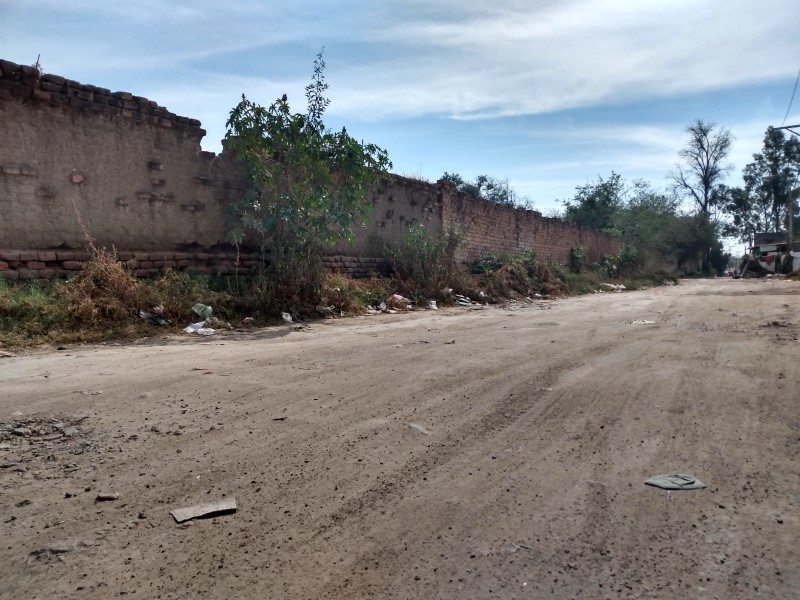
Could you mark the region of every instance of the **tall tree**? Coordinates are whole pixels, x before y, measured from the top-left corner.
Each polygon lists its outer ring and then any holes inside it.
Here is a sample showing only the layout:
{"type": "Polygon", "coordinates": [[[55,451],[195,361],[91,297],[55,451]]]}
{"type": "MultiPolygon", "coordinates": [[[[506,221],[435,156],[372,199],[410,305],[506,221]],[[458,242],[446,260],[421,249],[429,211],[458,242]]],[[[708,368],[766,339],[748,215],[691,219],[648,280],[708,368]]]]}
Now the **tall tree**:
{"type": "MultiPolygon", "coordinates": [[[[794,136],[787,137],[782,130],[769,127],[765,133],[762,152],[753,155],[753,162],[746,165],[743,171],[744,188],[734,188],[728,193],[723,210],[732,217],[727,231],[745,240],[758,232],[781,232],[788,224],[789,213],[788,206],[794,205],[800,191],[800,141],[794,136]]],[[[792,210],[792,218],[796,217],[796,210],[792,210]]]]}
{"type": "Polygon", "coordinates": [[[386,152],[373,144],[365,144],[352,138],[344,128],[337,132],[327,128],[321,119],[330,100],[324,95],[328,87],[324,77],[325,62],[321,51],[315,61],[311,83],[306,88],[307,110],[305,114],[292,112],[285,94],[266,108],[242,96],[242,100],[231,112],[227,124],[226,139],[246,169],[251,181],[251,187],[240,200],[232,205],[233,221],[230,234],[233,241],[240,244],[247,234],[256,233],[265,265],[265,299],[268,309],[276,311],[314,307],[320,293],[323,276],[323,254],[325,245],[352,237],[353,230],[369,212],[370,204],[365,197],[366,186],[379,180],[391,165],[386,152]]]}
{"type": "Polygon", "coordinates": [[[696,119],[685,129],[689,136],[686,146],[679,153],[682,163],[677,164],[670,175],[672,182],[671,189],[680,196],[692,199],[699,213],[705,216],[712,216],[715,209],[722,199],[720,187],[727,173],[733,167],[724,163],[730,151],[733,137],[729,130],[722,127],[715,123],[696,119]]]}
{"type": "Polygon", "coordinates": [[[625,199],[627,191],[624,180],[619,174],[612,172],[608,180],[598,176],[597,183],[590,183],[576,187],[576,193],[573,199],[564,201],[565,212],[564,213],[565,219],[584,226],[588,226],[600,230],[612,231],[615,226],[615,218],[625,199]]]}

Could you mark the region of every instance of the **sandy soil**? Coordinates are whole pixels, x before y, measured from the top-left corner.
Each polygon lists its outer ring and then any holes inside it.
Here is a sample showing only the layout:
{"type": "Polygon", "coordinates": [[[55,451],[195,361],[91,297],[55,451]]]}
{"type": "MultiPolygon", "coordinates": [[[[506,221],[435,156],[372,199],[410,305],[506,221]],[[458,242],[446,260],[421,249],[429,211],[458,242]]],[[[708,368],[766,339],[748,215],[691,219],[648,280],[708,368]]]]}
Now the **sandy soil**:
{"type": "Polygon", "coordinates": [[[708,280],[636,292],[610,293],[557,301],[358,318],[196,339],[185,336],[130,345],[103,345],[0,359],[0,597],[5,598],[477,598],[796,598],[800,596],[799,495],[800,406],[800,282],[708,280]],[[237,513],[176,525],[172,509],[232,497],[239,503],[237,513]],[[688,472],[709,485],[705,490],[669,492],[643,485],[651,475],[688,472]],[[117,500],[97,501],[98,493],[120,494],[117,500]],[[12,434],[17,427],[30,428],[30,435],[12,434]]]}

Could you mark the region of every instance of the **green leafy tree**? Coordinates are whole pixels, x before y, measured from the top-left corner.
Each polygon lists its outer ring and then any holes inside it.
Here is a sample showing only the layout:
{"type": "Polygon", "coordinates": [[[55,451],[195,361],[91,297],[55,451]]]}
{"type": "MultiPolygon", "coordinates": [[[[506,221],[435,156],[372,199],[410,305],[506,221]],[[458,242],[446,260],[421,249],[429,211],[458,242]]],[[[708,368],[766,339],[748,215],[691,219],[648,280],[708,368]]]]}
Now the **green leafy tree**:
{"type": "Polygon", "coordinates": [[[373,144],[364,144],[351,137],[346,130],[332,131],[323,124],[322,116],[331,101],[324,95],[328,87],[324,77],[325,62],[321,51],[316,57],[311,81],[306,88],[307,109],[305,114],[291,112],[286,94],[266,108],[248,100],[243,94],[242,101],[231,111],[227,124],[226,140],[246,169],[252,184],[241,200],[232,205],[233,218],[230,233],[233,242],[242,244],[248,236],[256,238],[264,259],[265,299],[272,310],[304,310],[318,301],[324,274],[322,264],[325,245],[352,238],[354,228],[367,216],[370,205],[365,198],[367,186],[382,177],[391,166],[386,152],[373,144]]]}
{"type": "Polygon", "coordinates": [[[607,179],[598,176],[597,182],[576,187],[576,194],[573,199],[564,201],[564,218],[579,225],[591,227],[600,230],[615,232],[615,223],[618,212],[624,203],[627,192],[624,181],[619,174],[612,172],[611,176],[607,179]]]}
{"type": "Polygon", "coordinates": [[[520,196],[509,184],[508,179],[501,179],[486,175],[478,175],[474,181],[467,181],[459,174],[445,172],[441,178],[452,183],[456,190],[472,197],[485,199],[496,204],[511,206],[519,206],[532,209],[533,203],[527,196],[520,196]]]}
{"type": "MultiPolygon", "coordinates": [[[[727,232],[744,240],[750,239],[753,234],[759,232],[779,232],[786,228],[790,205],[796,209],[796,201],[799,191],[798,187],[800,175],[800,141],[794,136],[786,137],[783,131],[769,127],[765,134],[762,152],[753,155],[754,160],[743,169],[744,187],[728,190],[724,210],[731,218],[727,232]]],[[[797,218],[796,210],[792,210],[792,218],[797,218]]]]}

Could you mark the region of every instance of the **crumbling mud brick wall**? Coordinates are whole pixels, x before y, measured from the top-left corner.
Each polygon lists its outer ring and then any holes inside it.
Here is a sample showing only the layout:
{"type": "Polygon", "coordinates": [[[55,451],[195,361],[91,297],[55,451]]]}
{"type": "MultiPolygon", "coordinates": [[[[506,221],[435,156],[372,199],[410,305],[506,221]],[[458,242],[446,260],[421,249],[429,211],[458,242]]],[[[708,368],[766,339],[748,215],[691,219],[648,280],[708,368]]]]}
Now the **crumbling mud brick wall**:
{"type": "MultiPolygon", "coordinates": [[[[127,93],[81,84],[56,75],[40,74],[35,68],[0,60],[0,276],[12,278],[47,277],[77,271],[88,258],[86,232],[98,247],[115,248],[121,258],[139,275],[152,275],[168,265],[181,270],[225,273],[257,264],[251,248],[245,246],[240,254],[226,242],[226,207],[248,188],[246,177],[227,149],[219,155],[201,150],[200,143],[205,133],[197,120],[176,115],[154,101],[127,93]]],[[[460,194],[447,182],[429,183],[392,175],[367,192],[373,210],[366,225],[355,232],[354,243],[342,243],[330,249],[324,263],[330,269],[358,276],[387,271],[384,252],[386,244],[400,241],[409,224],[421,223],[435,236],[451,225],[460,231],[466,240],[459,257],[466,261],[501,252],[519,253],[532,248],[541,257],[567,263],[572,246],[586,246],[591,261],[619,250],[617,241],[604,234],[541,216],[538,212],[499,206],[460,194]]]]}
{"type": "Polygon", "coordinates": [[[452,227],[463,235],[464,243],[460,251],[460,258],[465,261],[477,260],[487,255],[505,252],[518,255],[527,250],[533,250],[540,259],[551,260],[568,265],[572,248],[580,246],[585,248],[589,262],[599,262],[604,255],[619,254],[620,242],[606,233],[553,218],[544,217],[539,212],[522,208],[496,204],[457,192],[450,182],[440,181],[444,227],[452,227]]]}
{"type": "Polygon", "coordinates": [[[236,255],[225,243],[225,205],[241,193],[247,181],[225,153],[219,156],[200,150],[200,141],[205,133],[197,120],[175,115],[153,101],[127,93],[82,84],[54,75],[40,75],[35,68],[0,60],[0,232],[0,269],[28,275],[74,270],[76,257],[83,257],[87,245],[82,225],[98,246],[119,249],[139,269],[135,251],[142,260],[142,274],[147,274],[162,260],[204,269],[209,267],[224,271],[236,255]]]}
{"type": "Polygon", "coordinates": [[[356,276],[367,276],[373,274],[389,274],[390,268],[384,257],[387,244],[396,243],[403,238],[409,225],[422,224],[435,236],[441,231],[442,221],[441,193],[438,186],[425,182],[391,174],[385,181],[368,189],[367,197],[371,205],[368,219],[362,227],[355,228],[353,242],[342,242],[329,250],[324,262],[326,267],[334,271],[343,272],[356,276]]]}

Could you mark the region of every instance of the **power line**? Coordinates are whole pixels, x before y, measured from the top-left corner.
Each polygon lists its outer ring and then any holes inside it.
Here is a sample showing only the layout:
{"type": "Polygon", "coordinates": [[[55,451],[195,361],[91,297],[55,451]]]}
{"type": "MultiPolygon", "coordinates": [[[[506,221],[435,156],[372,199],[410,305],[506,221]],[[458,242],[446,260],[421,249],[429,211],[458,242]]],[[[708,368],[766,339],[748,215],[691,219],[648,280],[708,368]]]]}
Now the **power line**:
{"type": "Polygon", "coordinates": [[[798,85],[798,81],[800,81],[800,70],[799,68],[794,88],[786,114],[782,122],[781,126],[784,125],[787,118],[793,102],[798,85]]]}

